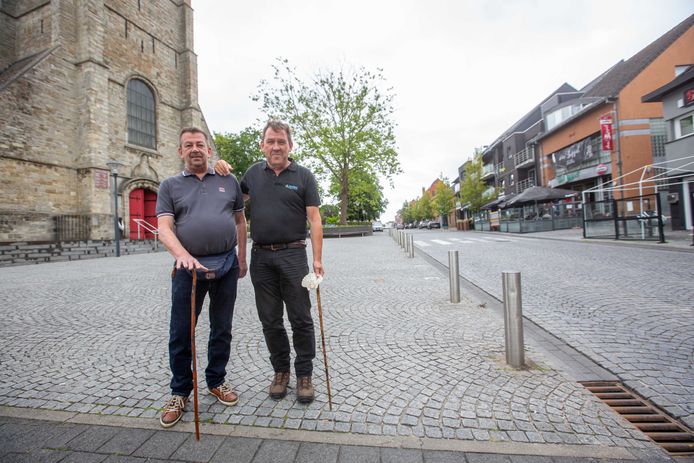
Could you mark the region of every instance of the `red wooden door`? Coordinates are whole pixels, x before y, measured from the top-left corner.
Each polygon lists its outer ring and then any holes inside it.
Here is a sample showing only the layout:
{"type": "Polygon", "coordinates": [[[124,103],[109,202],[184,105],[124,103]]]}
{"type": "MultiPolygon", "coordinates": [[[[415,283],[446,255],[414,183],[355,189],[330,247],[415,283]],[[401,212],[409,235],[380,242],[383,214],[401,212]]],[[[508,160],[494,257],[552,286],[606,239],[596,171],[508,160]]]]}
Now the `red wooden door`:
{"type": "MultiPolygon", "coordinates": [[[[156,209],[157,195],[154,191],[150,190],[144,190],[144,216],[146,222],[156,229],[158,225],[156,214],[156,209]]],[[[154,233],[147,231],[147,238],[154,238],[154,233]]]]}
{"type": "Polygon", "coordinates": [[[138,228],[139,230],[139,239],[147,239],[154,238],[154,234],[141,225],[139,226],[135,219],[140,219],[145,221],[153,227],[157,228],[157,219],[155,213],[157,194],[153,191],[140,188],[132,191],[129,196],[130,222],[130,240],[138,240],[138,228]]]}

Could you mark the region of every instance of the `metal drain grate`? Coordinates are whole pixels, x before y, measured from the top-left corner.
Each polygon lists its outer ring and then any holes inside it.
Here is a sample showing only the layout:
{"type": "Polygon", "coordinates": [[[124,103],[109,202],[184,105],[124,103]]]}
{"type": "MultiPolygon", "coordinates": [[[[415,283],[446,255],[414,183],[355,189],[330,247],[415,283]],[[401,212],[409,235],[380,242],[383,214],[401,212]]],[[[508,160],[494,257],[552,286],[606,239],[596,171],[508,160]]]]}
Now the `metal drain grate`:
{"type": "Polygon", "coordinates": [[[606,404],[635,426],[639,430],[673,456],[689,456],[694,455],[694,433],[667,415],[648,401],[640,397],[620,383],[616,382],[582,382],[580,383],[606,404]]]}

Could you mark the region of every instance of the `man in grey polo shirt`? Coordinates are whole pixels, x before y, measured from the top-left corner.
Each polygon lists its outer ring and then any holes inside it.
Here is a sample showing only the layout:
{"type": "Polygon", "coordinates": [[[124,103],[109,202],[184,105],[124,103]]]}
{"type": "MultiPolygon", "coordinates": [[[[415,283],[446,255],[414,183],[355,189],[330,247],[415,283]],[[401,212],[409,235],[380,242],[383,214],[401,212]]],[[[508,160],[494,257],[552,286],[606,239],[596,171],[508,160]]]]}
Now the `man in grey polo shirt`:
{"type": "Polygon", "coordinates": [[[200,313],[206,293],[210,296],[209,312],[210,330],[208,349],[208,364],[205,373],[208,390],[222,403],[229,406],[237,404],[238,396],[225,382],[226,368],[230,354],[232,320],[238,279],[246,275],[246,223],[244,215],[243,196],[238,182],[234,176],[223,177],[215,174],[208,163],[212,152],[205,133],[200,129],[192,127],[181,130],[179,155],[186,165],[184,171],[163,181],[160,188],[156,209],[159,225],[159,239],[175,259],[175,266],[172,276],[172,298],[169,346],[169,360],[172,373],[171,385],[172,395],[162,411],[160,422],[163,427],[171,427],[179,421],[192,389],[191,309],[192,271],[197,273],[196,296],[196,320],[200,313]],[[238,243],[238,257],[235,249],[238,243]]]}

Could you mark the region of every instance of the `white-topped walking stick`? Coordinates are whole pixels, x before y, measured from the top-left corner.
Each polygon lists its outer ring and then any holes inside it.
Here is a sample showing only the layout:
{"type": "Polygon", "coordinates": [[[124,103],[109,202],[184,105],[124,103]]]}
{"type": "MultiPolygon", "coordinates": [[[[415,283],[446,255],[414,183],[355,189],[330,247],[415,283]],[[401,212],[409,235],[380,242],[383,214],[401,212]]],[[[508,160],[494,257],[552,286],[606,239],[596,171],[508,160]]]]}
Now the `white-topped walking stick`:
{"type": "Polygon", "coordinates": [[[302,286],[308,289],[316,289],[318,312],[323,354],[326,377],[326,381],[328,396],[329,408],[332,412],[332,401],[330,381],[326,347],[325,342],[324,328],[320,292],[320,285],[324,277],[314,274],[316,273],[310,273],[304,277],[302,281],[302,286]]]}

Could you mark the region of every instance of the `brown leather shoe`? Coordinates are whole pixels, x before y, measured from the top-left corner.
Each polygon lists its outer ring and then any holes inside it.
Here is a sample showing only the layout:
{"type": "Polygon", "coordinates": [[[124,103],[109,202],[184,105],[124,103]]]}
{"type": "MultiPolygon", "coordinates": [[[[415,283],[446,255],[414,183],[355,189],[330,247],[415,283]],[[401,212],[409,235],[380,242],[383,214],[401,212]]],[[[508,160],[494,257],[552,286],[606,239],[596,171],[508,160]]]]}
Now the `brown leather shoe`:
{"type": "Polygon", "coordinates": [[[311,376],[297,377],[297,398],[298,402],[303,403],[311,403],[314,399],[314,388],[311,381],[311,376]]]}
{"type": "Polygon", "coordinates": [[[185,406],[188,401],[188,397],[174,395],[173,394],[162,410],[160,418],[160,423],[162,427],[167,428],[174,426],[182,417],[185,406]]]}
{"type": "Polygon", "coordinates": [[[235,405],[238,401],[238,396],[227,384],[223,384],[213,389],[209,389],[209,392],[213,395],[223,404],[229,406],[235,405]]]}
{"type": "Polygon", "coordinates": [[[272,399],[278,400],[284,398],[287,394],[287,387],[288,387],[290,372],[276,372],[273,380],[270,386],[269,390],[269,394],[272,399]]]}

